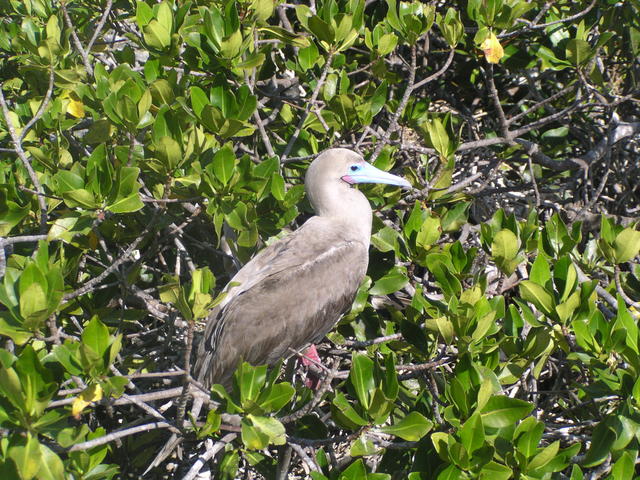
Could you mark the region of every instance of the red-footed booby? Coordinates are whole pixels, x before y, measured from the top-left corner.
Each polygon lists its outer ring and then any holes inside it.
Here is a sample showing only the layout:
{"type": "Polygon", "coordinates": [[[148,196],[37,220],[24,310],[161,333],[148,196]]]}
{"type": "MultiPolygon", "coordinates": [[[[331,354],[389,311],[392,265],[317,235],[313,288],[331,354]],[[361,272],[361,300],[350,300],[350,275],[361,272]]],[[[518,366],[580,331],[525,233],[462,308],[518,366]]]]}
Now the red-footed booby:
{"type": "Polygon", "coordinates": [[[352,186],[359,183],[377,183],[411,187],[406,180],[373,167],[358,154],[348,149],[337,148],[325,151],[312,162],[305,176],[305,189],[316,214],[294,232],[268,246],[240,269],[225,288],[226,295],[219,305],[210,313],[194,370],[195,376],[206,388],[217,382],[228,386],[234,371],[241,361],[271,365],[299,350],[322,339],[351,305],[367,270],[373,210],[364,194],[352,186]]]}

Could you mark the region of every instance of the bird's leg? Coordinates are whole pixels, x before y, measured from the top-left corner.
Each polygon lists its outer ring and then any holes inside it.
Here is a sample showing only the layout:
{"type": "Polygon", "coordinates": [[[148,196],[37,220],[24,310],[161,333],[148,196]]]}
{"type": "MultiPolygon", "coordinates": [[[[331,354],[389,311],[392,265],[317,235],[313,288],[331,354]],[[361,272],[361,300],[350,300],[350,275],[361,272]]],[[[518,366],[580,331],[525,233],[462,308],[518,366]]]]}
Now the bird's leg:
{"type": "Polygon", "coordinates": [[[318,387],[320,378],[319,372],[324,372],[328,373],[330,370],[324,365],[323,365],[315,346],[313,344],[303,353],[292,348],[289,348],[289,351],[295,354],[303,365],[307,370],[307,377],[304,382],[306,386],[314,390],[318,387]]]}

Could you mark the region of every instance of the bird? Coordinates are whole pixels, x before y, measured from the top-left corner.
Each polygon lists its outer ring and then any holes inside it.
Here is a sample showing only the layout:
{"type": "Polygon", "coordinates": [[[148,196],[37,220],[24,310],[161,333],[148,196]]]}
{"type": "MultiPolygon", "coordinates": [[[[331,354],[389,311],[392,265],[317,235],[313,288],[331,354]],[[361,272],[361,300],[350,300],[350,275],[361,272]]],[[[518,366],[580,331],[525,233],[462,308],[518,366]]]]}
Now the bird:
{"type": "Polygon", "coordinates": [[[242,361],[255,365],[272,365],[298,351],[321,340],[350,308],[367,270],[372,221],[372,209],[365,195],[353,186],[362,183],[378,183],[410,188],[410,183],[406,179],[383,171],[366,162],[357,152],[343,148],[332,148],[321,153],[308,167],[305,177],[305,190],[316,215],[310,218],[298,229],[267,246],[240,269],[225,287],[223,300],[209,313],[194,367],[194,377],[207,389],[217,383],[229,388],[235,370],[242,361]]]}

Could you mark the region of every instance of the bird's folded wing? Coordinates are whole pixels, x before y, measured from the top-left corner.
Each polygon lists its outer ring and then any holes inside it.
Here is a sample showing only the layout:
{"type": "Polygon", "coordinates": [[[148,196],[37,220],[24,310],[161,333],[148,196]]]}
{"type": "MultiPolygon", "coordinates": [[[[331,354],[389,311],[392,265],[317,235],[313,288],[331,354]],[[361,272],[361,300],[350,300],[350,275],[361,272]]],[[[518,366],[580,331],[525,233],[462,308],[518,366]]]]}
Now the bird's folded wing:
{"type": "Polygon", "coordinates": [[[321,234],[317,236],[296,235],[302,228],[288,237],[266,249],[259,262],[247,264],[232,281],[239,277],[247,282],[236,290],[232,289],[222,308],[213,313],[216,318],[210,318],[199,351],[197,370],[199,378],[206,384],[227,381],[241,359],[254,364],[273,363],[290,354],[290,349],[297,350],[323,337],[345,311],[349,309],[366,270],[368,251],[360,241],[341,239],[336,242],[336,236],[321,234]],[[302,250],[300,243],[306,239],[313,238],[313,244],[302,250]],[[322,240],[333,237],[332,241],[322,240]]]}

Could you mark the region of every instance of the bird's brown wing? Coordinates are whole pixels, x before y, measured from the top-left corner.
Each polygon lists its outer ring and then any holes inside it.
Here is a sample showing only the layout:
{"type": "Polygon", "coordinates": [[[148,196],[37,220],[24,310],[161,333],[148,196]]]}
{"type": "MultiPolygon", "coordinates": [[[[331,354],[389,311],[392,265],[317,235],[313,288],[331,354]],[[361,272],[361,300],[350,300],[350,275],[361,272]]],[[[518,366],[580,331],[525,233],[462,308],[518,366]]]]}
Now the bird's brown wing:
{"type": "Polygon", "coordinates": [[[260,272],[260,279],[251,278],[249,288],[239,288],[220,309],[212,313],[200,346],[195,370],[199,380],[208,386],[214,383],[228,384],[233,372],[241,360],[256,364],[272,364],[291,353],[290,348],[297,350],[323,337],[345,311],[349,309],[366,270],[368,255],[366,246],[358,241],[338,237],[325,230],[311,237],[308,229],[305,235],[292,234],[293,239],[287,238],[285,248],[277,244],[270,246],[268,254],[272,262],[270,269],[262,261],[253,266],[251,261],[234,277],[250,278],[245,274],[260,272]],[[303,248],[301,241],[314,243],[303,248]]]}

